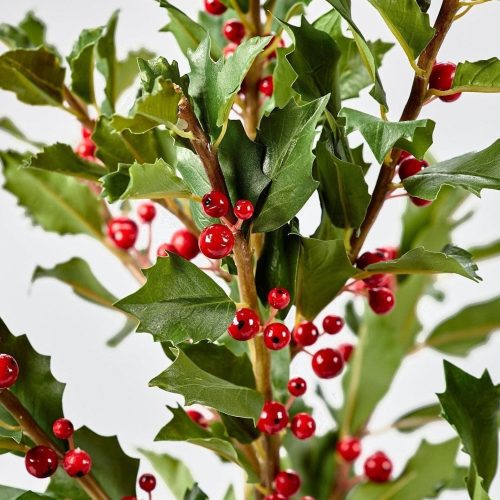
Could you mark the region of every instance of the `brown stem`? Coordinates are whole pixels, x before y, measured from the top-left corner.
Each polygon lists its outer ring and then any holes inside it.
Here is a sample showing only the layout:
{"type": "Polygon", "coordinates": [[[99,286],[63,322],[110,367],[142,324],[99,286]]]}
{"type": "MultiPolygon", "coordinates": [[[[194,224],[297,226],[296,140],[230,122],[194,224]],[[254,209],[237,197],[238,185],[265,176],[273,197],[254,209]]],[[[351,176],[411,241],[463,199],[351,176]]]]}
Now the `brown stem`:
{"type": "MultiPolygon", "coordinates": [[[[434,25],[435,33],[433,38],[418,59],[418,65],[424,72],[423,76],[415,75],[410,94],[399,121],[415,120],[419,115],[426,99],[429,78],[434,62],[447,33],[452,25],[454,17],[459,9],[459,0],[444,0],[434,25]]],[[[354,234],[351,240],[351,250],[350,254],[352,262],[356,259],[365,241],[368,234],[376,220],[384,203],[395,173],[396,164],[400,154],[400,150],[394,149],[390,158],[382,164],[365,219],[362,224],[358,236],[354,234]]]]}
{"type": "MultiPolygon", "coordinates": [[[[8,390],[4,390],[0,392],[0,402],[9,413],[14,417],[21,427],[24,433],[37,445],[43,445],[54,449],[60,458],[63,456],[63,452],[59,449],[51,439],[38,424],[26,408],[22,404],[13,393],[8,390]]],[[[90,474],[82,478],[75,479],[89,496],[94,500],[106,500],[110,498],[102,489],[93,476],[90,474]]]]}

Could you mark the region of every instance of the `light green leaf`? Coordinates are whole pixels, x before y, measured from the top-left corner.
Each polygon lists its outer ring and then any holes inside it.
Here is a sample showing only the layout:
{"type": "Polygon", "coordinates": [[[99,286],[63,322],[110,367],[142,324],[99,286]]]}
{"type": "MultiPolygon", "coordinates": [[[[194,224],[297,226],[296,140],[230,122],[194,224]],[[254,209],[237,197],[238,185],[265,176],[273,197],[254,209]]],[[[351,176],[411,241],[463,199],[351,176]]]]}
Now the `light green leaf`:
{"type": "Polygon", "coordinates": [[[466,61],[458,64],[453,81],[453,89],[465,92],[500,92],[500,59],[493,57],[491,59],[472,62],[466,61]]]}
{"type": "Polygon", "coordinates": [[[386,155],[390,152],[394,146],[409,152],[421,159],[432,143],[432,136],[435,124],[432,120],[427,119],[402,122],[388,122],[371,115],[349,108],[343,108],[339,114],[345,117],[348,131],[351,132],[355,130],[360,132],[363,136],[378,162],[382,163],[386,155]]]}
{"type": "Polygon", "coordinates": [[[273,76],[274,90],[271,98],[274,102],[275,106],[283,109],[296,94],[293,88],[293,84],[297,76],[292,66],[287,57],[295,48],[291,46],[289,47],[278,47],[276,50],[276,61],[273,76]]]}
{"type": "Polygon", "coordinates": [[[11,25],[4,23],[0,24],[0,39],[9,49],[24,48],[34,48],[44,44],[45,42],[45,33],[46,29],[45,25],[40,19],[36,17],[33,11],[28,11],[23,20],[16,26],[11,25]]]}
{"type": "Polygon", "coordinates": [[[406,413],[393,422],[392,427],[403,433],[411,432],[418,429],[427,424],[441,420],[440,419],[441,408],[439,404],[431,404],[406,413]]]}
{"type": "Polygon", "coordinates": [[[168,341],[177,344],[189,338],[196,342],[206,339],[214,341],[222,335],[234,317],[235,305],[220,287],[206,274],[195,265],[172,253],[169,257],[159,258],[154,266],[143,271],[147,278],[147,282],[141,289],[118,302],[117,307],[137,317],[140,323],[137,331],[148,331],[159,341],[168,341]]]}
{"type": "Polygon", "coordinates": [[[435,199],[444,185],[463,188],[479,197],[482,189],[500,190],[500,171],[498,167],[500,160],[500,140],[498,140],[482,151],[469,153],[426,167],[422,172],[403,180],[404,187],[411,195],[429,199],[435,199]]]}
{"type": "Polygon", "coordinates": [[[202,491],[197,483],[191,488],[191,489],[187,491],[184,497],[184,500],[209,500],[209,497],[202,491]]]}
{"type": "Polygon", "coordinates": [[[500,240],[496,240],[490,243],[473,247],[468,250],[472,257],[474,261],[492,258],[496,257],[500,255],[500,240]]]}
{"type": "Polygon", "coordinates": [[[271,184],[263,201],[261,210],[254,223],[254,231],[259,232],[268,232],[278,228],[291,220],[303,206],[317,187],[318,183],[312,178],[312,166],[314,159],[312,151],[313,142],[315,137],[316,125],[328,102],[328,96],[300,106],[293,100],[284,109],[276,109],[268,116],[263,118],[260,127],[257,140],[266,146],[266,153],[263,165],[263,171],[271,180],[271,184]]]}
{"type": "Polygon", "coordinates": [[[171,81],[181,87],[185,95],[188,95],[189,78],[187,75],[181,76],[179,70],[177,61],[168,62],[168,60],[163,57],[158,57],[150,60],[146,60],[142,58],[138,58],[138,63],[140,74],[141,85],[145,92],[152,93],[157,79],[161,77],[164,81],[171,81]]]}
{"type": "Polygon", "coordinates": [[[116,81],[116,94],[117,98],[135,82],[139,75],[139,61],[143,61],[154,57],[154,53],[145,48],[133,51],[130,51],[124,59],[117,62],[116,69],[117,76],[116,81]]]}
{"type": "Polygon", "coordinates": [[[9,134],[19,140],[26,143],[31,145],[37,148],[42,148],[44,143],[37,142],[30,139],[20,130],[10,118],[6,117],[2,117],[0,120],[0,130],[9,134]]]}

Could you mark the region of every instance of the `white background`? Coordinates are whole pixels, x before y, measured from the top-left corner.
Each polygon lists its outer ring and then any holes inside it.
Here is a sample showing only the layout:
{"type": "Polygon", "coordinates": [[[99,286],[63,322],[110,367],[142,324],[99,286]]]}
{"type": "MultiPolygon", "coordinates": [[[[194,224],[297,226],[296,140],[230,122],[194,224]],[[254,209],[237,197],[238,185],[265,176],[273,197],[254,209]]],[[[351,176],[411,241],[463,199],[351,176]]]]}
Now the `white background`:
{"type": "MultiPolygon", "coordinates": [[[[179,399],[155,388],[148,388],[148,381],[166,367],[167,363],[161,349],[148,334],[135,334],[115,350],[107,348],[104,343],[121,325],[121,315],[89,304],[75,297],[67,287],[46,279],[31,287],[30,278],[36,265],[49,267],[77,255],[84,257],[105,286],[121,297],[136,289],[136,285],[119,263],[95,242],[84,236],[62,238],[33,227],[11,195],[2,191],[0,195],[0,314],[13,332],[27,332],[36,349],[51,356],[54,375],[67,384],[63,402],[65,415],[78,426],[85,424],[101,434],[118,434],[123,447],[138,457],[137,447],[167,451],[186,460],[194,476],[212,500],[221,498],[230,480],[242,486],[242,478],[232,465],[223,465],[209,452],[183,444],[152,444],[154,436],[169,418],[165,405],[179,399]]],[[[152,0],[88,0],[84,2],[20,0],[2,1],[0,22],[17,23],[28,9],[32,9],[49,24],[48,39],[67,55],[81,29],[104,24],[114,9],[121,8],[117,39],[120,57],[133,48],[146,47],[161,55],[180,61],[182,69],[187,70],[186,61],[178,51],[172,37],[157,31],[168,21],[165,12],[152,0]]],[[[423,115],[437,121],[433,154],[442,159],[487,146],[499,135],[500,98],[496,95],[464,95],[458,102],[448,104],[437,101],[424,108],[423,115]]],[[[442,357],[432,352],[419,352],[405,362],[388,395],[379,407],[372,421],[372,430],[383,428],[404,411],[435,400],[434,393],[443,390],[442,357]]],[[[477,60],[499,55],[498,25],[499,5],[493,2],[476,8],[454,26],[442,50],[441,60],[477,60]]],[[[59,141],[75,144],[79,139],[79,125],[63,112],[43,107],[31,107],[18,103],[12,94],[0,92],[0,115],[8,115],[27,133],[35,139],[49,143],[59,141]]],[[[447,292],[447,301],[440,305],[427,298],[421,305],[420,316],[427,329],[465,304],[498,295],[500,291],[500,274],[496,261],[481,263],[482,284],[475,284],[458,277],[440,278],[439,287],[447,292]]],[[[474,218],[455,232],[454,243],[465,248],[500,237],[498,218],[500,194],[486,191],[482,199],[471,199],[466,208],[476,211],[474,218]]],[[[449,426],[437,424],[409,436],[391,432],[365,439],[363,457],[381,447],[393,458],[398,473],[423,436],[435,442],[452,435],[449,426]]],[[[410,87],[411,71],[400,48],[394,48],[386,57],[381,75],[388,95],[392,119],[397,119],[410,87]]],[[[487,367],[496,383],[500,381],[499,341],[497,336],[466,359],[450,358],[453,362],[477,376],[487,367]]],[[[388,203],[366,246],[397,244],[400,232],[399,219],[404,201],[394,200],[388,203]]],[[[22,461],[4,455],[0,457],[0,483],[42,491],[47,482],[35,480],[25,472],[22,461]]],[[[391,41],[391,34],[367,1],[353,0],[354,17],[369,40],[381,37],[391,41]]],[[[178,224],[165,213],[156,223],[156,244],[165,241],[178,224]]],[[[300,214],[304,233],[312,231],[317,221],[317,205],[313,199],[300,214]]],[[[292,372],[313,380],[306,360],[296,359],[292,372]]],[[[376,105],[365,95],[357,101],[348,104],[376,114],[376,105]]],[[[201,4],[201,0],[173,1],[193,15],[201,4]]],[[[21,144],[0,132],[0,148],[23,148],[21,144]]],[[[310,7],[311,20],[326,10],[326,2],[317,0],[310,7]]],[[[338,381],[324,384],[333,401],[340,401],[338,381]]],[[[331,424],[320,408],[316,414],[321,432],[331,424]]],[[[497,478],[492,490],[492,498],[500,498],[500,483],[497,478]]],[[[171,498],[166,489],[159,487],[154,498],[171,498]]],[[[448,493],[441,498],[466,498],[463,493],[448,493]]],[[[129,98],[123,105],[124,112],[131,103],[129,98]]],[[[144,461],[141,469],[151,470],[144,461]]],[[[342,310],[337,303],[332,310],[342,310]]]]}

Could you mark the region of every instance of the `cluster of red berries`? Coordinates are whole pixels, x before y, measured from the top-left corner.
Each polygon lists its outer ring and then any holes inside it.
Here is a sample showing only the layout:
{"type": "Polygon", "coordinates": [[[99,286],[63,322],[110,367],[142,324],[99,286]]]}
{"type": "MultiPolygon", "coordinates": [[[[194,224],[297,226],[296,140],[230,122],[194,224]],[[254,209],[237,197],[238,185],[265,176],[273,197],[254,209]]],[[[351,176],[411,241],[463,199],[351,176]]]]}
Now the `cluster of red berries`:
{"type": "Polygon", "coordinates": [[[96,147],[95,143],[92,141],[91,136],[92,132],[88,129],[86,127],[82,127],[82,138],[80,142],[75,149],[75,153],[82,158],[88,161],[95,161],[95,157],[96,147]]]}

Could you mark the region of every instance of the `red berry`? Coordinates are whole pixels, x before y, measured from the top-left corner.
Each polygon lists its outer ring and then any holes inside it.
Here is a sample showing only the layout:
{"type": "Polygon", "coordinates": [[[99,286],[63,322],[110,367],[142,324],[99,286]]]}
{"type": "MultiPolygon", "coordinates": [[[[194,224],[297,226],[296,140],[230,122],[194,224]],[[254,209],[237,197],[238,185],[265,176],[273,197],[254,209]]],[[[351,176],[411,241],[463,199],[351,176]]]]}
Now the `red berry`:
{"type": "Polygon", "coordinates": [[[219,0],[204,0],[205,10],[209,13],[213,15],[218,15],[216,16],[223,14],[227,9],[227,7],[219,0]]]}
{"type": "Polygon", "coordinates": [[[410,200],[415,206],[420,207],[424,207],[430,205],[432,202],[432,200],[428,200],[416,197],[410,196],[410,200]]]}
{"type": "Polygon", "coordinates": [[[319,336],[319,332],[316,326],[312,322],[308,321],[303,321],[294,329],[293,336],[296,343],[300,346],[309,346],[315,343],[319,336]]]}
{"type": "Polygon", "coordinates": [[[301,377],[297,377],[289,380],[288,385],[288,390],[291,395],[297,397],[304,395],[307,390],[307,385],[306,381],[302,378],[301,377]]]}
{"type": "Polygon", "coordinates": [[[199,425],[204,428],[208,428],[208,424],[204,416],[199,412],[195,410],[186,410],[186,413],[193,422],[199,425]]]}
{"type": "Polygon", "coordinates": [[[361,443],[359,439],[354,437],[344,437],[337,442],[336,449],[337,453],[347,462],[351,462],[357,459],[361,453],[361,443]]]}
{"type": "Polygon", "coordinates": [[[83,139],[77,146],[75,151],[77,155],[85,159],[93,159],[96,151],[96,147],[94,143],[91,139],[83,139]]]}
{"type": "Polygon", "coordinates": [[[200,250],[198,244],[196,236],[187,229],[184,228],[177,231],[172,235],[171,241],[171,245],[175,248],[175,252],[179,255],[187,260],[191,260],[197,256],[200,250]]]}
{"type": "Polygon", "coordinates": [[[265,496],[264,499],[265,500],[288,500],[288,497],[281,494],[277,492],[274,492],[270,494],[265,496]]]}
{"type": "Polygon", "coordinates": [[[157,256],[160,257],[168,257],[168,253],[175,253],[177,254],[176,248],[171,244],[167,243],[163,243],[158,247],[157,252],[157,256]]]}
{"type": "Polygon", "coordinates": [[[285,309],[289,305],[291,297],[289,291],[284,288],[277,287],[279,288],[274,288],[269,291],[267,299],[270,306],[275,309],[280,310],[285,309]]]}
{"type": "Polygon", "coordinates": [[[285,428],[288,424],[289,419],[287,410],[285,406],[278,402],[272,401],[267,401],[264,405],[257,424],[257,428],[262,432],[269,434],[276,434],[285,428]]]}
{"type": "Polygon", "coordinates": [[[275,488],[277,492],[287,497],[295,495],[299,490],[301,485],[301,481],[299,475],[295,471],[291,470],[285,470],[278,473],[275,479],[275,488]]]}
{"type": "Polygon", "coordinates": [[[229,335],[236,340],[245,341],[254,337],[260,331],[260,321],[258,315],[253,310],[246,308],[242,308],[237,311],[232,323],[228,328],[229,335]]]}
{"type": "Polygon", "coordinates": [[[156,479],[154,475],[149,473],[145,473],[140,476],[139,481],[139,487],[144,491],[148,492],[148,493],[154,490],[156,486],[156,479]]]}
{"type": "Polygon", "coordinates": [[[419,160],[412,156],[410,156],[400,163],[399,169],[398,173],[401,180],[403,180],[420,172],[430,164],[424,160],[419,160]]]}
{"type": "Polygon", "coordinates": [[[32,448],[26,453],[25,460],[25,466],[28,473],[37,478],[46,478],[54,474],[58,466],[58,457],[55,451],[47,446],[40,445],[32,448]]]}
{"type": "Polygon", "coordinates": [[[150,222],[155,218],[156,214],[156,210],[155,206],[151,203],[144,203],[140,205],[139,205],[137,209],[137,213],[140,219],[144,222],[150,222]]]}
{"type": "Polygon", "coordinates": [[[19,367],[15,358],[8,354],[0,354],[0,389],[6,389],[12,386],[16,381],[18,377],[19,373],[19,367]]]}
{"type": "Polygon", "coordinates": [[[222,31],[225,38],[231,42],[233,42],[236,44],[240,44],[245,36],[245,29],[243,25],[240,21],[236,20],[229,20],[224,23],[222,31]]]}
{"type": "MultiPolygon", "coordinates": [[[[266,47],[266,49],[268,48],[275,43],[276,36],[274,34],[271,40],[266,47]]],[[[269,54],[268,59],[270,60],[276,58],[277,54],[275,50],[273,52],[269,54]]],[[[280,47],[285,47],[285,43],[283,39],[284,38],[280,38],[278,45],[280,47]]]]}
{"type": "Polygon", "coordinates": [[[370,308],[377,314],[381,315],[389,313],[393,308],[395,304],[395,298],[393,293],[390,289],[383,287],[379,288],[374,288],[369,290],[368,296],[368,300],[370,308]]]}
{"type": "Polygon", "coordinates": [[[312,367],[317,376],[321,378],[328,379],[333,378],[340,374],[342,371],[344,363],[341,353],[337,349],[329,348],[324,348],[316,352],[313,356],[312,363],[312,367]]]}
{"type": "Polygon", "coordinates": [[[367,477],[372,481],[381,483],[386,482],[389,478],[391,474],[392,470],[392,464],[390,460],[385,453],[379,451],[367,458],[364,464],[364,470],[367,477]]]}
{"type": "Polygon", "coordinates": [[[64,456],[63,463],[63,467],[67,474],[71,477],[82,477],[88,474],[92,467],[92,462],[91,458],[88,453],[83,450],[78,448],[68,451],[64,456]]]}
{"type": "Polygon", "coordinates": [[[85,127],[82,126],[81,130],[81,134],[84,140],[85,139],[90,139],[92,132],[89,128],[85,127]]]}
{"type": "Polygon", "coordinates": [[[227,215],[230,205],[228,199],[224,193],[216,191],[212,191],[204,195],[202,199],[202,206],[204,211],[208,216],[217,218],[222,217],[227,215]]]}
{"type": "Polygon", "coordinates": [[[384,256],[384,260],[392,260],[397,258],[399,253],[397,248],[393,247],[380,247],[376,249],[376,252],[380,253],[384,256]]]}
{"type": "Polygon", "coordinates": [[[254,212],[254,207],[252,203],[248,200],[238,200],[234,207],[234,215],[239,219],[244,220],[248,220],[253,216],[254,212]]]}
{"type": "Polygon", "coordinates": [[[324,318],[322,323],[324,331],[329,334],[336,334],[340,332],[344,325],[344,320],[340,316],[334,315],[329,315],[324,318]]]}
{"type": "Polygon", "coordinates": [[[399,164],[407,158],[413,155],[407,151],[403,150],[402,150],[398,159],[398,164],[399,164]]]}
{"type": "Polygon", "coordinates": [[[291,334],[288,328],[284,324],[280,323],[271,323],[265,328],[263,336],[264,342],[267,348],[271,350],[278,350],[282,349],[288,345],[291,339],[291,334]]]}
{"type": "Polygon", "coordinates": [[[124,249],[128,249],[134,246],[138,236],[138,226],[134,221],[126,217],[117,217],[112,219],[108,223],[108,234],[117,247],[124,249]]]}
{"type": "Polygon", "coordinates": [[[297,413],[293,418],[291,424],[291,431],[297,438],[302,440],[307,439],[314,435],[316,429],[316,425],[315,421],[313,417],[306,413],[297,413]]]}
{"type": "MultiPolygon", "coordinates": [[[[377,252],[365,252],[357,259],[356,264],[359,269],[364,269],[370,265],[382,262],[386,260],[384,253],[376,251],[377,252]]],[[[375,287],[380,286],[385,279],[385,274],[375,274],[362,280],[369,287],[375,287]]]]}
{"type": "Polygon", "coordinates": [[[340,344],[337,349],[341,354],[342,358],[344,361],[344,363],[347,363],[351,357],[352,354],[354,350],[354,346],[353,345],[348,343],[343,343],[345,344],[340,344]]]}
{"type": "Polygon", "coordinates": [[[223,50],[223,54],[226,59],[232,56],[236,50],[237,49],[237,45],[233,43],[229,43],[229,44],[225,46],[223,50]]]}
{"type": "MultiPolygon", "coordinates": [[[[449,62],[445,62],[443,63],[438,63],[434,64],[429,80],[429,87],[435,89],[443,91],[451,89],[453,85],[453,82],[456,70],[456,64],[449,62]]],[[[455,94],[443,96],[439,96],[439,99],[445,102],[452,102],[457,100],[461,95],[461,93],[455,93],[455,94]]]]}
{"type": "Polygon", "coordinates": [[[53,428],[52,426],[54,436],[59,439],[67,439],[72,436],[74,432],[74,428],[72,422],[69,420],[64,418],[60,418],[53,422],[53,428]]]}
{"type": "Polygon", "coordinates": [[[199,238],[199,247],[205,256],[211,259],[222,259],[230,254],[234,245],[234,237],[232,233],[225,225],[219,224],[214,224],[205,228],[202,232],[199,238]]]}
{"type": "Polygon", "coordinates": [[[273,76],[267,76],[263,78],[262,78],[259,83],[259,91],[263,94],[268,97],[272,96],[274,88],[273,80],[273,76]]]}

